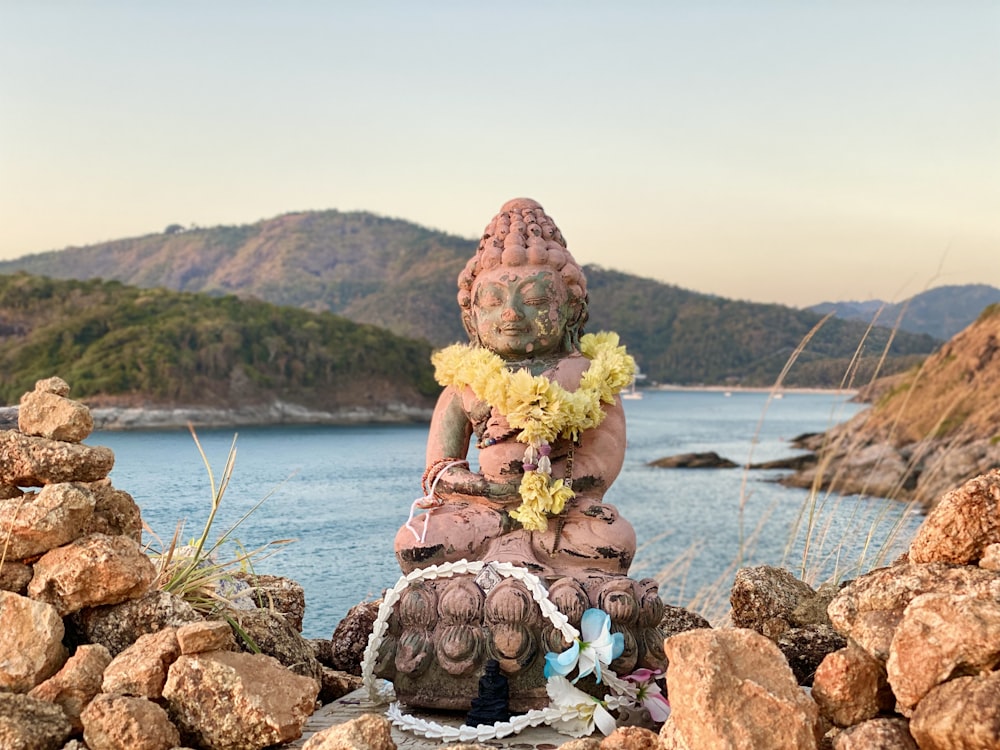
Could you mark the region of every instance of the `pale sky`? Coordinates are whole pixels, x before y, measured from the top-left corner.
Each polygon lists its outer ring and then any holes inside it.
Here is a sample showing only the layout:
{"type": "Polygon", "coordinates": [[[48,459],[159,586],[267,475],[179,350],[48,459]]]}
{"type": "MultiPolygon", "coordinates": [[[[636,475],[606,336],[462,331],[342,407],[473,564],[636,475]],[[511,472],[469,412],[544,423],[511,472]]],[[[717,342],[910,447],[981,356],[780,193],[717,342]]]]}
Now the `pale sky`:
{"type": "Polygon", "coordinates": [[[246,224],[295,210],[365,210],[475,239],[506,199],[525,195],[539,200],[558,224],[577,259],[730,298],[803,306],[828,300],[900,299],[938,284],[1000,283],[1000,0],[913,0],[674,2],[350,0],[264,2],[249,0],[0,0],[0,259],[162,231],[168,225],[246,224]]]}

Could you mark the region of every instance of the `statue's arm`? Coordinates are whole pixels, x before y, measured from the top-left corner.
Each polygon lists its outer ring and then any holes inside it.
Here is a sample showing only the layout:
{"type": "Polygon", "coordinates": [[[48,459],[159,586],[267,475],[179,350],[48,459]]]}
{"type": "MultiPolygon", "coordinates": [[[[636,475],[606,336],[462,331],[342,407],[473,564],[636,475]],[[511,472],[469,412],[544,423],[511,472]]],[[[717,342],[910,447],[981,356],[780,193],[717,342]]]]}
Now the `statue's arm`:
{"type": "MultiPolygon", "coordinates": [[[[473,431],[472,424],[463,402],[462,393],[449,386],[441,394],[432,416],[426,451],[426,466],[430,467],[447,458],[463,459],[467,457],[473,431]]],[[[450,500],[473,500],[481,498],[502,502],[518,498],[518,484],[489,483],[482,474],[473,472],[466,466],[454,466],[442,472],[435,491],[438,496],[450,500]]]]}

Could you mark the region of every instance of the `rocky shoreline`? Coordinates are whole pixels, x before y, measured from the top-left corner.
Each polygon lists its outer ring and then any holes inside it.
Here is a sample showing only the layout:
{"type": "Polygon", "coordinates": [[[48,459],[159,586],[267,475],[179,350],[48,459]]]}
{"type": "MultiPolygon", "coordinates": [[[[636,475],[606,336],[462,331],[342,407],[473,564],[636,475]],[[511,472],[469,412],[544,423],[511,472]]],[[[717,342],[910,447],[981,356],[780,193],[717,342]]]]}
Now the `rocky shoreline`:
{"type": "MultiPolygon", "coordinates": [[[[268,404],[242,406],[238,408],[214,408],[202,406],[151,407],[94,407],[90,409],[95,430],[121,431],[183,428],[190,424],[196,427],[211,428],[289,425],[351,425],[376,423],[399,424],[429,422],[432,410],[401,403],[389,403],[376,408],[357,406],[346,407],[336,411],[313,410],[294,403],[275,401],[268,404]]],[[[0,429],[14,429],[18,425],[18,406],[1,406],[0,411],[0,429]]]]}

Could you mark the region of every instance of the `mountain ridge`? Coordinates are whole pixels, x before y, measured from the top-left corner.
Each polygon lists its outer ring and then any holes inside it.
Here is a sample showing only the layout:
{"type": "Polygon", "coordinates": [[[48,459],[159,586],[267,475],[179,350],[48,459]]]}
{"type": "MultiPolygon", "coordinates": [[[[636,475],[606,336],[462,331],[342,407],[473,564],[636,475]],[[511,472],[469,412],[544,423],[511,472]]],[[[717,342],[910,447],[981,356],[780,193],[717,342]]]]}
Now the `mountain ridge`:
{"type": "MultiPolygon", "coordinates": [[[[334,313],[358,322],[383,327],[402,337],[425,339],[435,348],[466,339],[457,307],[455,279],[477,245],[475,240],[456,237],[408,222],[367,213],[330,210],[288,213],[250,225],[178,230],[43,253],[0,263],[0,274],[18,270],[55,278],[104,278],[142,287],[159,287],[214,295],[235,294],[243,298],[334,313]]],[[[686,290],[673,285],[591,265],[585,267],[591,299],[589,330],[617,330],[650,382],[690,385],[771,385],[802,340],[823,320],[819,314],[783,306],[743,302],[686,290]]],[[[883,347],[893,344],[883,367],[895,372],[933,351],[940,342],[932,337],[877,329],[866,339],[867,324],[831,319],[822,325],[787,376],[788,386],[838,387],[860,346],[864,348],[859,376],[865,379],[875,373],[883,347]]]]}

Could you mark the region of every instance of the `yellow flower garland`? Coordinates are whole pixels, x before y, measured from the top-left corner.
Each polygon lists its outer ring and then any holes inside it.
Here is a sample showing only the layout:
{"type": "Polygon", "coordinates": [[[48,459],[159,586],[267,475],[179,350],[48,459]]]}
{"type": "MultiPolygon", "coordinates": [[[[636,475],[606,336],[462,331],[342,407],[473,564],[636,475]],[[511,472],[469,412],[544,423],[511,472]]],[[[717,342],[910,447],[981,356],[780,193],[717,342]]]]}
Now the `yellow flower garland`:
{"type": "MultiPolygon", "coordinates": [[[[582,336],[579,351],[590,360],[590,367],[583,373],[578,389],[571,391],[541,375],[533,377],[528,369],[508,370],[502,358],[487,349],[458,344],[446,348],[434,354],[435,377],[441,385],[457,388],[470,387],[475,395],[500,411],[513,429],[519,430],[515,439],[528,445],[526,455],[532,462],[537,459],[539,448],[558,438],[578,440],[581,433],[600,424],[606,416],[601,404],[614,404],[616,395],[633,381],[636,369],[634,360],[619,343],[619,335],[609,332],[582,336]]],[[[543,531],[547,528],[547,516],[559,514],[574,492],[560,480],[552,480],[544,456],[537,471],[525,471],[519,489],[522,502],[511,514],[525,529],[543,531]]]]}

